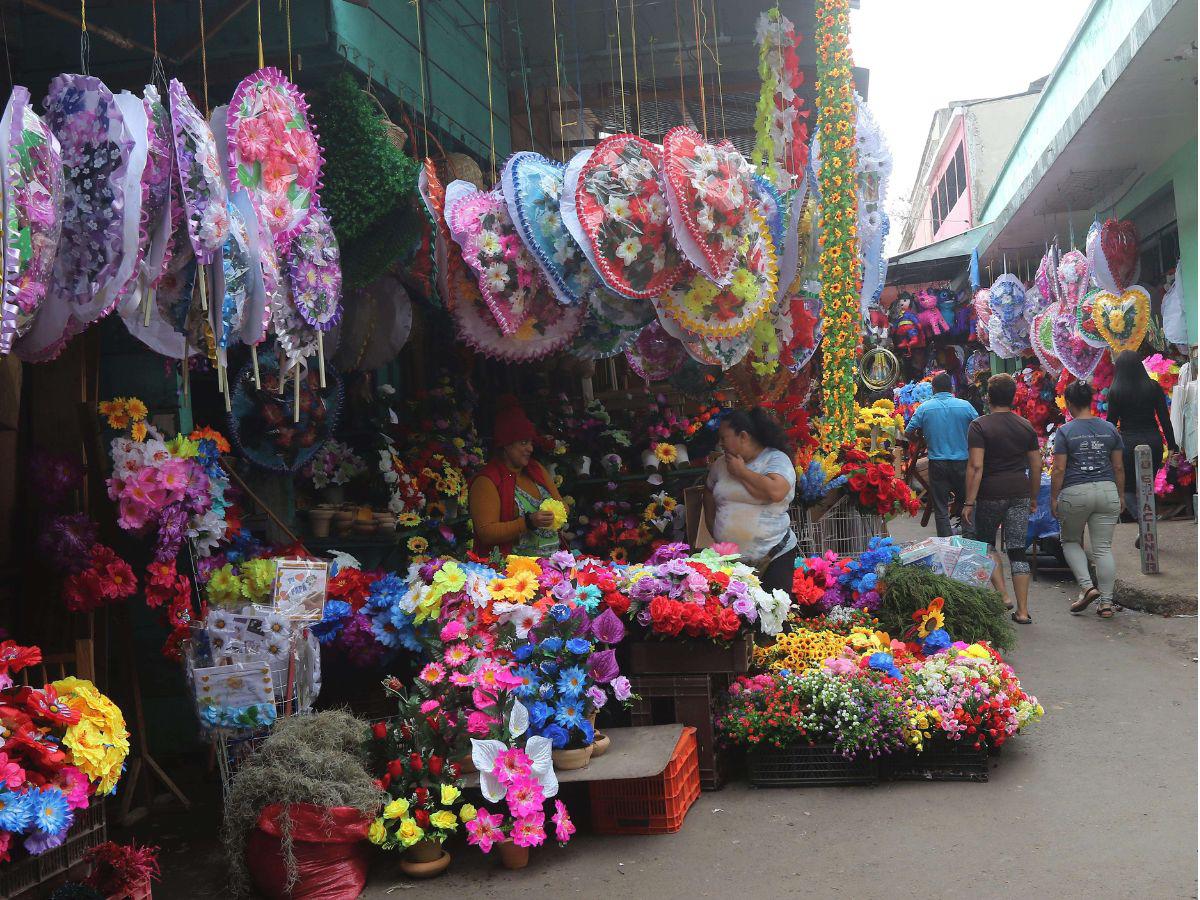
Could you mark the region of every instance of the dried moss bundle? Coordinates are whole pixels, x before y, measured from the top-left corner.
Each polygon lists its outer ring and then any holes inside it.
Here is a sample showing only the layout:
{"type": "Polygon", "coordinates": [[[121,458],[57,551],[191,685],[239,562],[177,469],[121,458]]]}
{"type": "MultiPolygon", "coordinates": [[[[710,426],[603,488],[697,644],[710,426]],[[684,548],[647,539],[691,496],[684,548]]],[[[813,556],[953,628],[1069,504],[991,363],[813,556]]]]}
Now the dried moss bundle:
{"type": "Polygon", "coordinates": [[[976,588],[937,574],[920,566],[904,565],[896,562],[885,569],[881,606],[876,614],[882,629],[896,638],[913,624],[912,614],[938,596],[944,599],[945,628],[953,639],[970,643],[984,639],[1001,650],[1010,650],[1015,642],[1015,633],[1000,594],[991,589],[976,588]]]}
{"type": "MultiPolygon", "coordinates": [[[[230,888],[235,897],[249,894],[248,873],[245,862],[245,841],[263,809],[272,804],[306,803],[322,807],[352,807],[367,815],[374,815],[387,798],[368,773],[366,747],[368,724],[343,711],[330,711],[282,719],[260,749],[243,764],[233,780],[225,809],[223,839],[230,868],[230,888]]],[[[290,833],[290,820],[283,816],[283,847],[288,876],[288,891],[296,882],[297,870],[290,833]]]]}

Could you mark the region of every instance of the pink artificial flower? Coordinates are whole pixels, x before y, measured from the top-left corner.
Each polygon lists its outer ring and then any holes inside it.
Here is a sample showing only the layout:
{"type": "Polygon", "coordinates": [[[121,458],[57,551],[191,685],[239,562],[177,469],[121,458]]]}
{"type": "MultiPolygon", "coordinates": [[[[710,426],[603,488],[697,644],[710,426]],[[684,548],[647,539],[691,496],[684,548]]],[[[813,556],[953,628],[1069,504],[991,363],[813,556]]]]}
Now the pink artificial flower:
{"type": "Polygon", "coordinates": [[[509,666],[505,665],[497,668],[495,675],[495,681],[502,691],[511,691],[521,686],[522,682],[515,673],[509,666]]]}
{"type": "Polygon", "coordinates": [[[452,685],[462,688],[471,687],[474,682],[473,674],[468,672],[454,671],[449,674],[449,679],[452,685]]]}
{"type": "Polygon", "coordinates": [[[119,509],[118,526],[124,530],[137,532],[144,528],[152,512],[150,508],[144,504],[122,500],[119,509]]]}
{"type": "Polygon", "coordinates": [[[237,134],[237,144],[239,152],[243,159],[250,162],[261,161],[265,155],[270,137],[270,131],[262,119],[252,118],[244,120],[238,125],[237,134]]]}
{"type": "Polygon", "coordinates": [[[261,208],[261,213],[265,218],[268,229],[274,232],[282,231],[286,228],[291,219],[293,211],[290,201],[283,192],[271,192],[261,208]]]}
{"type": "Polygon", "coordinates": [[[428,715],[438,709],[440,704],[437,700],[430,699],[421,704],[420,708],[421,714],[428,715]]]}
{"type": "Polygon", "coordinates": [[[488,734],[492,725],[499,720],[482,712],[478,711],[474,711],[468,714],[467,721],[467,729],[469,734],[477,736],[483,736],[488,734]]]}
{"type": "Polygon", "coordinates": [[[173,458],[163,463],[160,470],[160,484],[169,493],[171,502],[177,501],[183,497],[188,487],[190,476],[190,465],[182,459],[173,458]]]}
{"type": "MultiPolygon", "coordinates": [[[[472,703],[478,709],[487,709],[496,706],[497,702],[496,693],[484,690],[478,687],[474,687],[472,694],[472,703]]],[[[479,676],[477,671],[476,676],[479,676]]]]}
{"type": "Polygon", "coordinates": [[[424,667],[420,673],[419,677],[424,681],[430,684],[437,684],[441,682],[445,679],[445,668],[436,662],[431,662],[424,667]]]}
{"type": "Polygon", "coordinates": [[[286,192],[291,182],[295,180],[295,174],[292,166],[280,157],[273,156],[266,159],[262,165],[262,174],[263,182],[269,192],[273,194],[286,192]]]}
{"type": "Polygon", "coordinates": [[[477,846],[485,853],[489,853],[494,844],[504,840],[504,835],[499,826],[503,820],[501,816],[488,813],[485,809],[481,808],[477,810],[475,819],[466,823],[466,830],[468,834],[468,843],[477,846]]]}
{"type": "Polygon", "coordinates": [[[65,766],[60,773],[62,777],[61,787],[71,809],[86,809],[89,804],[89,782],[87,776],[75,766],[65,766]]]}
{"type": "Polygon", "coordinates": [[[516,846],[523,847],[533,847],[541,845],[545,841],[544,820],[544,814],[540,812],[534,815],[518,819],[513,823],[511,838],[516,846]]]}
{"type": "Polygon", "coordinates": [[[472,656],[469,648],[463,643],[459,642],[450,645],[446,648],[443,658],[446,665],[455,668],[461,667],[471,660],[472,656]]]}
{"type": "Polygon", "coordinates": [[[6,753],[0,751],[0,785],[4,785],[13,790],[20,788],[26,780],[26,774],[23,768],[16,762],[11,760],[6,753]]]}
{"type": "Polygon", "coordinates": [[[465,633],[465,626],[459,620],[454,620],[446,623],[441,630],[440,637],[443,642],[450,642],[456,640],[465,633]]]}
{"type": "Polygon", "coordinates": [[[739,552],[739,547],[736,543],[730,542],[718,542],[711,545],[711,549],[717,554],[721,556],[733,555],[739,552]]]}
{"type": "Polygon", "coordinates": [[[497,779],[503,784],[513,784],[520,778],[530,775],[532,766],[532,761],[526,753],[518,747],[502,751],[497,757],[494,773],[497,779]]]}
{"type": "Polygon", "coordinates": [[[7,831],[0,831],[0,861],[6,861],[10,859],[10,845],[12,837],[12,833],[7,831]]]}
{"type": "MultiPolygon", "coordinates": [[[[545,799],[543,789],[538,779],[525,775],[514,778],[508,785],[507,798],[510,810],[515,817],[531,816],[540,812],[545,799]]],[[[498,778],[502,778],[500,770],[495,773],[498,778]]]]}
{"type": "Polygon", "coordinates": [[[566,843],[575,832],[576,829],[569,815],[565,805],[561,800],[555,799],[555,813],[552,817],[555,827],[555,832],[556,840],[561,843],[566,843]]]}

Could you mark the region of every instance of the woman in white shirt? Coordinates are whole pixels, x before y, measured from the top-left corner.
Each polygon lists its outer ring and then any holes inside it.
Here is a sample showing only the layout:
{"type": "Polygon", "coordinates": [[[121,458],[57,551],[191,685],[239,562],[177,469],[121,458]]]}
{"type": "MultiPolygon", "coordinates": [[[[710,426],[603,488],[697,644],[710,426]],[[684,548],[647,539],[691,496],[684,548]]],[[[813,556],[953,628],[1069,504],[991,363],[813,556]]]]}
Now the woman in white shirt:
{"type": "Polygon", "coordinates": [[[735,410],[723,419],[719,431],[722,455],[710,466],[704,505],[707,526],[716,541],[737,544],[744,562],[759,569],[762,586],[767,592],[779,588],[791,594],[797,546],[788,511],[795,492],[796,473],[785,433],[776,421],[760,407],[749,410],[735,410]]]}

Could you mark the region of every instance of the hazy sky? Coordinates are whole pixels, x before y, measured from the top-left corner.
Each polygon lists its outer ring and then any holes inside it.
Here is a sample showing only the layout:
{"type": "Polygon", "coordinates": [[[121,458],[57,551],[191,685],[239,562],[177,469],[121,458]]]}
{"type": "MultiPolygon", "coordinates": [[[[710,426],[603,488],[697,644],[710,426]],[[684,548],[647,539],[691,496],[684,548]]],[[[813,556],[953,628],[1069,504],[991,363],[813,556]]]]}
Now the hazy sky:
{"type": "MultiPolygon", "coordinates": [[[[852,45],[856,64],[870,70],[868,102],[887,139],[895,159],[889,193],[889,213],[897,200],[910,194],[934,111],[954,101],[1007,95],[1025,90],[1030,82],[1050,72],[1062,54],[1091,0],[861,0],[861,8],[852,11],[852,45]]],[[[893,252],[904,223],[893,219],[888,252],[893,252]]]]}

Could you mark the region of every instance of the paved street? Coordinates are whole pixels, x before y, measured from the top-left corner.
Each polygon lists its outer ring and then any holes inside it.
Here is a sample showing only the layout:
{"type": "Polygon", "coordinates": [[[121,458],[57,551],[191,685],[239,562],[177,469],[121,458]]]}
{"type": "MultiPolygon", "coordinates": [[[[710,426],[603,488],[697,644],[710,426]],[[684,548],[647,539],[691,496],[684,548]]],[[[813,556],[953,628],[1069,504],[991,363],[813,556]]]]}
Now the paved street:
{"type": "MultiPolygon", "coordinates": [[[[1024,683],[1045,705],[1047,717],[1006,747],[987,783],[906,783],[867,788],[757,790],[738,784],[700,797],[677,835],[621,838],[580,835],[566,848],[541,847],[525,872],[504,872],[471,848],[459,847],[447,875],[421,885],[406,880],[390,861],[376,863],[366,897],[381,898],[412,891],[428,898],[557,896],[679,898],[721,897],[768,898],[795,896],[865,898],[926,897],[1186,898],[1196,896],[1196,621],[1125,611],[1110,621],[1067,613],[1067,582],[1045,581],[1036,585],[1031,607],[1036,624],[1019,630],[1020,645],[1010,657],[1024,683]]],[[[163,858],[164,882],[155,894],[164,897],[222,897],[219,858],[208,838],[163,858]]],[[[172,832],[185,826],[168,814],[151,825],[154,839],[170,847],[172,832]]]]}

